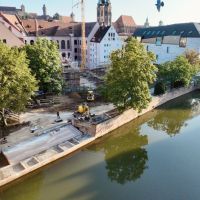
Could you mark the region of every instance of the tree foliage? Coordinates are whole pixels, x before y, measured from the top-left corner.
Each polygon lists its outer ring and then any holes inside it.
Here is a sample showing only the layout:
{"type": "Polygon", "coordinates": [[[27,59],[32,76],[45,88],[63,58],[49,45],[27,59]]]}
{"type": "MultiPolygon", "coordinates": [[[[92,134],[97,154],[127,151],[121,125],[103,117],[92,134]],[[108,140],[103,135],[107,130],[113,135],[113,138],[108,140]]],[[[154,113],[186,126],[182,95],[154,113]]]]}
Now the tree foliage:
{"type": "Polygon", "coordinates": [[[59,19],[61,18],[59,13],[55,13],[53,17],[53,19],[57,20],[61,20],[59,19]]]}
{"type": "Polygon", "coordinates": [[[33,76],[34,74],[37,80],[38,80],[39,88],[39,89],[45,91],[43,92],[47,92],[60,93],[62,90],[62,76],[61,71],[62,73],[61,62],[59,52],[57,46],[58,45],[54,42],[49,41],[45,39],[38,39],[35,43],[34,45],[27,45],[25,48],[27,55],[27,57],[30,61],[29,68],[30,66],[33,76]]]}
{"type": "Polygon", "coordinates": [[[155,57],[152,53],[148,52],[144,49],[143,45],[139,43],[136,39],[130,38],[127,42],[126,46],[122,50],[118,50],[112,53],[110,59],[111,57],[111,67],[106,76],[105,81],[104,93],[108,100],[118,107],[118,109],[123,111],[128,108],[132,108],[136,110],[140,111],[145,108],[146,108],[151,99],[149,91],[149,84],[153,83],[156,77],[156,72],[157,68],[151,62],[155,61],[155,57]]]}
{"type": "Polygon", "coordinates": [[[188,86],[191,81],[193,76],[196,72],[196,67],[193,65],[191,65],[186,57],[182,55],[183,56],[178,56],[174,61],[170,61],[163,64],[159,66],[159,70],[158,77],[159,80],[164,82],[165,84],[170,83],[172,89],[173,88],[184,86],[188,86]]]}
{"type": "Polygon", "coordinates": [[[156,95],[160,95],[165,93],[166,91],[166,85],[162,82],[158,82],[155,84],[154,91],[155,96],[156,95]]]}
{"type": "Polygon", "coordinates": [[[199,53],[193,50],[187,50],[184,55],[185,55],[186,58],[191,65],[200,65],[200,60],[199,53]]]}
{"type": "Polygon", "coordinates": [[[7,109],[12,111],[17,112],[23,111],[28,101],[33,93],[37,88],[37,86],[36,88],[37,83],[35,79],[31,74],[30,70],[28,67],[28,62],[26,58],[26,54],[24,51],[20,51],[16,48],[11,48],[0,42],[0,122],[2,127],[6,126],[5,110],[7,109]]]}

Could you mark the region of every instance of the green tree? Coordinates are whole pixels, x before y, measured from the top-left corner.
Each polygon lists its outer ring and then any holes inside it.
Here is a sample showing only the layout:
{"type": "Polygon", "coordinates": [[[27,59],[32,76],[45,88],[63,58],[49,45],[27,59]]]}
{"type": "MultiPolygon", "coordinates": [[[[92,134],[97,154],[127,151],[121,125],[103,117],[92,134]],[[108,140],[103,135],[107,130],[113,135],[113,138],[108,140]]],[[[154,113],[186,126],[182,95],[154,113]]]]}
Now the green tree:
{"type": "Polygon", "coordinates": [[[20,51],[16,48],[11,48],[0,42],[0,127],[4,129],[7,125],[7,121],[5,113],[6,110],[10,110],[16,112],[20,112],[24,110],[27,103],[34,91],[37,90],[37,83],[35,79],[31,74],[30,70],[28,67],[28,62],[26,58],[26,54],[24,51],[20,51]]]}
{"type": "Polygon", "coordinates": [[[59,13],[55,13],[53,17],[53,19],[57,20],[61,20],[59,19],[61,18],[59,13]]]}
{"type": "Polygon", "coordinates": [[[200,60],[199,53],[193,50],[187,50],[184,55],[190,64],[193,66],[194,74],[198,74],[196,73],[200,72],[200,60]]]}
{"type": "Polygon", "coordinates": [[[166,91],[166,85],[162,82],[158,82],[155,84],[154,91],[155,96],[156,95],[160,95],[165,93],[166,91]]]}
{"type": "Polygon", "coordinates": [[[129,38],[125,47],[121,50],[114,51],[111,55],[111,67],[106,76],[105,81],[104,93],[107,98],[110,101],[122,111],[128,108],[132,108],[139,111],[147,107],[149,102],[151,101],[151,97],[149,91],[149,84],[153,83],[156,77],[157,68],[152,64],[155,60],[155,56],[151,52],[147,52],[141,43],[140,43],[135,39],[129,38]]]}
{"type": "Polygon", "coordinates": [[[178,56],[174,61],[170,61],[163,64],[159,66],[159,70],[158,77],[159,80],[164,82],[165,84],[170,83],[172,89],[173,88],[184,86],[188,86],[196,72],[196,67],[193,65],[191,65],[186,57],[182,55],[183,56],[178,56]]]}
{"type": "Polygon", "coordinates": [[[33,76],[34,74],[37,80],[38,80],[39,88],[39,89],[44,91],[45,92],[52,92],[57,94],[61,92],[63,83],[62,74],[61,61],[57,45],[55,42],[52,42],[45,39],[38,39],[35,43],[34,45],[29,45],[25,46],[26,54],[27,52],[27,57],[30,61],[29,68],[30,66],[33,76]]]}
{"type": "Polygon", "coordinates": [[[200,65],[200,62],[199,53],[193,50],[187,50],[184,55],[187,59],[188,61],[191,65],[200,65]]]}

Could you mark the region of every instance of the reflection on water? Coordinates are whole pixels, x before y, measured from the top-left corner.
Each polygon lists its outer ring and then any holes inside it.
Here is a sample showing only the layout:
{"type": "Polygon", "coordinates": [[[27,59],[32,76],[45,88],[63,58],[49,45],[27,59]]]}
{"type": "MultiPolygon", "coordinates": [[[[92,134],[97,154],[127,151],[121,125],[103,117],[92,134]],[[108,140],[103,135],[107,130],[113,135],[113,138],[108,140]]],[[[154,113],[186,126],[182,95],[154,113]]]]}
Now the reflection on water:
{"type": "Polygon", "coordinates": [[[184,96],[153,111],[114,131],[110,134],[98,140],[93,145],[69,159],[65,159],[45,168],[36,174],[22,179],[16,183],[0,190],[0,200],[103,200],[108,200],[113,199],[118,200],[125,199],[130,200],[134,199],[141,200],[175,200],[179,199],[184,200],[199,200],[200,190],[200,154],[198,153],[200,149],[200,136],[199,132],[200,110],[200,92],[195,93],[184,96]],[[152,141],[158,141],[153,143],[152,141]]]}
{"type": "Polygon", "coordinates": [[[157,112],[155,116],[148,122],[148,126],[149,126],[156,130],[165,132],[166,133],[171,136],[175,136],[175,135],[180,133],[181,128],[187,125],[186,121],[192,117],[196,114],[200,113],[199,107],[200,109],[200,102],[198,93],[193,93],[188,99],[188,95],[182,97],[177,100],[173,101],[173,104],[166,104],[156,111],[157,112]]]}
{"type": "Polygon", "coordinates": [[[145,136],[139,135],[139,127],[132,123],[126,125],[113,132],[112,136],[101,142],[101,144],[98,144],[93,147],[98,151],[103,149],[105,154],[106,167],[108,176],[111,180],[121,184],[125,184],[125,183],[130,181],[134,181],[139,178],[147,167],[147,163],[148,157],[147,152],[144,147],[144,146],[148,144],[148,139],[146,135],[145,136]]]}

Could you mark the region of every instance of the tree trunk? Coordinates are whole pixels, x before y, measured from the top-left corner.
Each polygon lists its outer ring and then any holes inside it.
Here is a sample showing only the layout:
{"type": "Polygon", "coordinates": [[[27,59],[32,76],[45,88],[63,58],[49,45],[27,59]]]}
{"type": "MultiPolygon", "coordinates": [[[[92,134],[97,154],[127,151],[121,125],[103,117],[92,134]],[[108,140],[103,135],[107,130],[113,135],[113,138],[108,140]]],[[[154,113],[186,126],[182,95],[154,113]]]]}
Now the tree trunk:
{"type": "Polygon", "coordinates": [[[1,133],[1,137],[4,137],[6,133],[8,123],[7,125],[7,122],[5,114],[5,109],[4,108],[0,110],[0,121],[1,133]]]}

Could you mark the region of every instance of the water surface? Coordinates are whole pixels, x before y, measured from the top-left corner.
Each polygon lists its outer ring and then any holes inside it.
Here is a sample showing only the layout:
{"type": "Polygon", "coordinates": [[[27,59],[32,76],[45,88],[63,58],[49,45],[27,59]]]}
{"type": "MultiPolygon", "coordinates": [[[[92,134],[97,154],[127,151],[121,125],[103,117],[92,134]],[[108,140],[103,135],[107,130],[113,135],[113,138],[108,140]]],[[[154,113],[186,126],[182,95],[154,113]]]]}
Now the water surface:
{"type": "Polygon", "coordinates": [[[149,113],[118,129],[107,136],[100,139],[88,148],[74,155],[73,157],[64,159],[53,164],[32,175],[22,179],[7,187],[0,190],[0,200],[112,200],[182,200],[200,200],[200,92],[195,92],[177,99],[149,113]]]}

